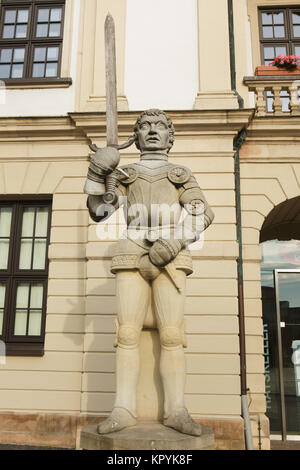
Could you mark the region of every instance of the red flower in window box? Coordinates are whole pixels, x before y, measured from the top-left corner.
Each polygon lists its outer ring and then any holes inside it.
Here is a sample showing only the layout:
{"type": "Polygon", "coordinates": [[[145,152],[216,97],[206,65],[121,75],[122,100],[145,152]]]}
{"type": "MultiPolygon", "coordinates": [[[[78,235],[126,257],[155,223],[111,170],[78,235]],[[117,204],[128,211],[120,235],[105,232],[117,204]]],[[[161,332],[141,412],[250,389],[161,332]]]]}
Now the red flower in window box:
{"type": "Polygon", "coordinates": [[[300,58],[299,56],[291,55],[290,56],[286,55],[281,55],[274,57],[273,62],[269,63],[271,67],[273,65],[280,68],[295,69],[300,63],[300,58]]]}
{"type": "Polygon", "coordinates": [[[256,68],[255,75],[257,76],[280,75],[300,75],[300,57],[294,55],[286,56],[280,55],[275,57],[274,57],[273,61],[267,66],[260,66],[256,68]]]}

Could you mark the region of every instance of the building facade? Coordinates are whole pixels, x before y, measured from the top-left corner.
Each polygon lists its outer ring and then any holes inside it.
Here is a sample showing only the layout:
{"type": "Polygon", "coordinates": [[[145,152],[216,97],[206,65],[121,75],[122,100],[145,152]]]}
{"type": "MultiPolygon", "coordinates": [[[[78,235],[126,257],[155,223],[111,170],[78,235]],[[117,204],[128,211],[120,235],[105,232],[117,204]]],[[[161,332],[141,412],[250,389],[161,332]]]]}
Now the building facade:
{"type": "MultiPolygon", "coordinates": [[[[107,237],[89,217],[83,189],[90,158],[89,143],[106,146],[105,93],[104,20],[109,10],[116,24],[119,127],[119,142],[126,141],[131,135],[140,110],[157,107],[166,110],[174,122],[176,136],[169,160],[192,169],[216,217],[201,243],[192,250],[194,270],[188,281],[186,305],[187,363],[186,403],[195,420],[214,427],[217,449],[244,449],[245,442],[241,395],[246,394],[255,449],[270,449],[270,440],[300,440],[300,363],[299,256],[300,114],[298,93],[300,74],[258,75],[257,66],[268,65],[276,54],[300,54],[300,1],[292,0],[154,0],[150,4],[145,0],[1,0],[0,76],[0,274],[0,442],[78,448],[80,431],[84,425],[109,415],[114,402],[114,342],[116,306],[113,276],[109,267],[118,230],[112,230],[107,237]]],[[[156,331],[143,330],[141,343],[142,367],[139,385],[139,415],[144,419],[160,418],[162,396],[156,365],[158,352],[156,331]]],[[[122,165],[137,160],[139,151],[132,147],[121,151],[122,165]]],[[[118,217],[111,229],[122,224],[118,217]]]]}

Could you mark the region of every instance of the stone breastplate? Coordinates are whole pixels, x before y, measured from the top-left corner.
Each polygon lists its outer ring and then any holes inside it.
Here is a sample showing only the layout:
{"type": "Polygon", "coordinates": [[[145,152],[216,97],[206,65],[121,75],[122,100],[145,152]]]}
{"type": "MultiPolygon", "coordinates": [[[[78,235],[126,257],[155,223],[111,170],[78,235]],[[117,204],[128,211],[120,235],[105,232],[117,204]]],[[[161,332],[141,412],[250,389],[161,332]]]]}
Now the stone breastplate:
{"type": "Polygon", "coordinates": [[[154,161],[150,160],[133,164],[123,168],[129,176],[129,178],[121,176],[119,180],[123,190],[122,192],[127,198],[125,212],[127,219],[128,227],[135,228],[138,226],[142,229],[154,230],[160,227],[176,227],[180,219],[182,208],[179,203],[179,187],[182,181],[188,180],[190,174],[187,169],[182,167],[182,173],[179,172],[181,168],[164,161],[154,161]],[[177,170],[177,175],[175,169],[177,170]]]}
{"type": "MultiPolygon", "coordinates": [[[[119,176],[118,195],[126,197],[126,202],[123,206],[128,227],[127,236],[116,245],[111,268],[112,273],[116,273],[121,270],[128,269],[139,269],[141,258],[148,254],[152,242],[166,234],[168,239],[173,230],[178,225],[182,211],[179,201],[180,193],[180,187],[189,180],[191,174],[188,169],[174,165],[164,161],[147,160],[122,167],[130,177],[119,176]]],[[[192,273],[192,260],[189,250],[183,249],[177,256],[173,262],[177,269],[181,269],[188,275],[192,273]]]]}

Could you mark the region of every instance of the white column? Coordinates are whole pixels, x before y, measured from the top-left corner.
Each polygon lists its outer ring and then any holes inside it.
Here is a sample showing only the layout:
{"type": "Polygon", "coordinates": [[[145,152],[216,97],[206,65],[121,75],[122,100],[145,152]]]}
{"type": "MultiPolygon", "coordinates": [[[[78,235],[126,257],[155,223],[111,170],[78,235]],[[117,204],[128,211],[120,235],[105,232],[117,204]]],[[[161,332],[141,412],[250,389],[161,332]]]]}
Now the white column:
{"type": "Polygon", "coordinates": [[[227,0],[198,0],[198,40],[199,62],[199,91],[196,98],[194,108],[197,109],[238,109],[238,104],[237,98],[231,88],[230,57],[228,15],[227,0]]]}

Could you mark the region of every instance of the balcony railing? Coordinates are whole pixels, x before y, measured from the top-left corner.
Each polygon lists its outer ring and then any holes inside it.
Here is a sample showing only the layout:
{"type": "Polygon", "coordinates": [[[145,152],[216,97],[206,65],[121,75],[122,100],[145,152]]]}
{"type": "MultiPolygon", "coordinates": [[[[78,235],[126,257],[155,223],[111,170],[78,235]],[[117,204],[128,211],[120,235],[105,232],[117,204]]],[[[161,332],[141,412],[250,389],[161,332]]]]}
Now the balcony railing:
{"type": "Polygon", "coordinates": [[[255,94],[255,98],[256,116],[300,116],[300,76],[280,76],[264,76],[244,77],[244,84],[248,86],[249,90],[255,94]]]}

